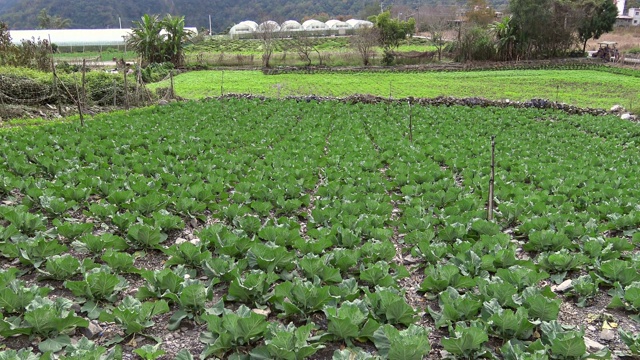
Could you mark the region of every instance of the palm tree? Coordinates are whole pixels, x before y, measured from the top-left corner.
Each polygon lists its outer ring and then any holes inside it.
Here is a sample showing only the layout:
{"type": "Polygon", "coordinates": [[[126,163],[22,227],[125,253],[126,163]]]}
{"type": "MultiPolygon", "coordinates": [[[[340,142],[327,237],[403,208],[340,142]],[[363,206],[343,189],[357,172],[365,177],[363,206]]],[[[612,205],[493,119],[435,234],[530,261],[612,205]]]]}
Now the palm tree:
{"type": "Polygon", "coordinates": [[[497,40],[497,50],[499,55],[502,60],[513,60],[516,56],[516,27],[512,25],[511,17],[508,16],[499,21],[490,24],[490,28],[497,40]]]}
{"type": "Polygon", "coordinates": [[[127,45],[134,49],[141,57],[143,66],[152,63],[159,63],[165,61],[162,48],[164,40],[164,35],[161,34],[162,28],[162,24],[157,16],[152,16],[145,14],[139,22],[135,22],[135,26],[132,30],[131,36],[127,40],[127,45]]]}
{"type": "Polygon", "coordinates": [[[166,40],[164,46],[164,55],[177,67],[183,64],[183,48],[184,44],[193,33],[189,30],[185,29],[183,16],[179,16],[175,17],[171,15],[167,15],[160,23],[166,32],[166,40]]]}
{"type": "Polygon", "coordinates": [[[42,9],[39,13],[37,19],[38,17],[39,26],[37,26],[41,29],[64,29],[69,27],[71,23],[71,19],[67,18],[63,18],[59,16],[50,16],[46,9],[42,9]]]}

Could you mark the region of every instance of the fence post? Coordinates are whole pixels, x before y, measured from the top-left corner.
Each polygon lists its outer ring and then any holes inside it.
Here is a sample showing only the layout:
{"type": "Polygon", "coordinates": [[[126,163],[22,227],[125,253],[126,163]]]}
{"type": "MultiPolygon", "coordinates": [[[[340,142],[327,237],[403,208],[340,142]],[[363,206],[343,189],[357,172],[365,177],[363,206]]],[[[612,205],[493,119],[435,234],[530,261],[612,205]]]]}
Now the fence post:
{"type": "Polygon", "coordinates": [[[173,72],[171,69],[170,74],[170,86],[169,93],[170,99],[173,99],[174,97],[174,85],[173,72]]]}
{"type": "Polygon", "coordinates": [[[50,34],[49,36],[49,41],[51,60],[51,66],[53,75],[53,79],[54,95],[56,99],[56,105],[58,112],[60,116],[63,116],[62,108],[61,106],[58,88],[57,80],[57,76],[55,68],[55,63],[53,54],[53,50],[50,34]]]}
{"type": "Polygon", "coordinates": [[[113,81],[113,106],[116,107],[117,105],[117,86],[115,78],[113,81]]]}
{"type": "Polygon", "coordinates": [[[126,65],[123,70],[124,78],[124,87],[125,99],[124,97],[125,105],[125,109],[128,110],[129,110],[128,92],[127,75],[127,70],[126,65]]]}
{"type": "Polygon", "coordinates": [[[85,106],[87,102],[86,99],[86,59],[83,59],[82,72],[82,84],[81,82],[82,90],[82,103],[83,107],[85,106]]]}

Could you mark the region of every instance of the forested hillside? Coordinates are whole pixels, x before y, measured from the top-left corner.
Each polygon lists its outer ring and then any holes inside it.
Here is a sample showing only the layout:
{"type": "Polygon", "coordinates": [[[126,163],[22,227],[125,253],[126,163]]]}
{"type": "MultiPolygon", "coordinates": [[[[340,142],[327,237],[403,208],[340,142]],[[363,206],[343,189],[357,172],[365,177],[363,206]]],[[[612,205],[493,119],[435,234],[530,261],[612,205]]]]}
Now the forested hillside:
{"type": "MultiPolygon", "coordinates": [[[[301,20],[306,17],[321,15],[332,17],[342,16],[365,17],[370,14],[375,14],[380,8],[380,2],[373,2],[369,0],[247,0],[243,1],[221,0],[139,0],[135,1],[93,0],[72,1],[64,0],[0,0],[0,20],[8,22],[11,29],[29,29],[38,27],[37,15],[43,9],[47,9],[49,15],[72,19],[70,28],[110,28],[119,27],[119,17],[123,27],[129,27],[145,13],[158,14],[170,13],[185,16],[187,26],[209,28],[209,15],[211,15],[214,32],[221,32],[238,22],[245,20],[261,21],[267,19],[282,21],[289,19],[301,20]]],[[[408,6],[414,9],[418,6],[437,5],[463,6],[467,0],[393,0],[385,0],[383,6],[408,6]]],[[[497,6],[503,6],[508,0],[495,0],[490,2],[497,6]]]]}

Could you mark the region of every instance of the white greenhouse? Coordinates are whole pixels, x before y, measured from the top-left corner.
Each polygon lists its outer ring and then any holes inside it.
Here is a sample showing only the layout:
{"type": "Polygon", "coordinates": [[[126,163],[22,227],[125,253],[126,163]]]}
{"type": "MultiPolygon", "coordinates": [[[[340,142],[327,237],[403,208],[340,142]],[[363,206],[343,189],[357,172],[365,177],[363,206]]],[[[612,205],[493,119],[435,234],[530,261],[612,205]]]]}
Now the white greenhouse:
{"type": "Polygon", "coordinates": [[[306,21],[302,24],[302,28],[307,31],[312,30],[321,30],[328,29],[328,26],[323,22],[313,19],[311,19],[306,21]]]}
{"type": "Polygon", "coordinates": [[[282,31],[297,31],[302,30],[302,26],[298,21],[292,20],[288,20],[284,22],[280,26],[282,31]]]}
{"type": "Polygon", "coordinates": [[[280,31],[281,27],[280,26],[277,22],[270,20],[262,23],[258,26],[257,31],[262,33],[263,32],[275,32],[280,31]]]}
{"type": "Polygon", "coordinates": [[[247,34],[256,32],[258,28],[258,24],[256,22],[252,21],[243,21],[233,26],[230,30],[230,35],[232,35],[247,34]]]}
{"type": "Polygon", "coordinates": [[[327,21],[326,24],[330,29],[351,29],[352,27],[349,23],[334,19],[327,21]]]}
{"type": "Polygon", "coordinates": [[[364,20],[352,19],[346,21],[351,27],[355,29],[364,28],[371,28],[375,25],[372,22],[364,20]]]}
{"type": "MultiPolygon", "coordinates": [[[[131,29],[44,29],[40,30],[11,30],[10,35],[14,44],[19,44],[24,40],[47,40],[51,39],[51,42],[59,47],[81,48],[86,47],[103,47],[124,46],[131,33],[131,29]]],[[[187,27],[185,29],[197,34],[197,28],[187,27]]]]}

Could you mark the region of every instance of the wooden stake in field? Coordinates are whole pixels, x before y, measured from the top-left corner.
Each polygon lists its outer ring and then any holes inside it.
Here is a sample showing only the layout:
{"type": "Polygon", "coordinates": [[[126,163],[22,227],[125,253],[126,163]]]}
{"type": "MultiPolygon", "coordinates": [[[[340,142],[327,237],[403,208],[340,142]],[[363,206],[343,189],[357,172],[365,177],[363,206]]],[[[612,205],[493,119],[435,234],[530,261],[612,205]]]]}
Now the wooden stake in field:
{"type": "Polygon", "coordinates": [[[221,96],[224,96],[224,69],[221,73],[221,96]]]}
{"type": "Polygon", "coordinates": [[[127,75],[127,70],[126,65],[123,70],[124,78],[124,90],[125,98],[124,96],[125,104],[125,109],[128,110],[129,110],[128,92],[127,75]]]}
{"type": "Polygon", "coordinates": [[[83,59],[82,72],[82,81],[81,85],[82,87],[82,95],[81,102],[83,107],[83,109],[86,104],[86,59],[83,59]]]}
{"type": "Polygon", "coordinates": [[[113,83],[113,106],[116,107],[117,105],[117,90],[116,81],[114,78],[113,83]]]}
{"type": "Polygon", "coordinates": [[[170,99],[173,99],[174,97],[174,84],[173,75],[173,71],[170,71],[170,84],[169,95],[170,99]]]}
{"type": "Polygon", "coordinates": [[[56,74],[54,58],[53,53],[53,48],[50,35],[49,36],[49,43],[51,59],[51,65],[53,77],[53,88],[56,100],[56,105],[58,112],[59,116],[63,116],[62,108],[61,106],[60,99],[57,82],[57,74],[56,74]]]}
{"type": "Polygon", "coordinates": [[[494,199],[494,186],[495,164],[495,135],[491,135],[491,166],[490,170],[489,191],[488,204],[488,208],[487,221],[493,221],[494,199]]]}

